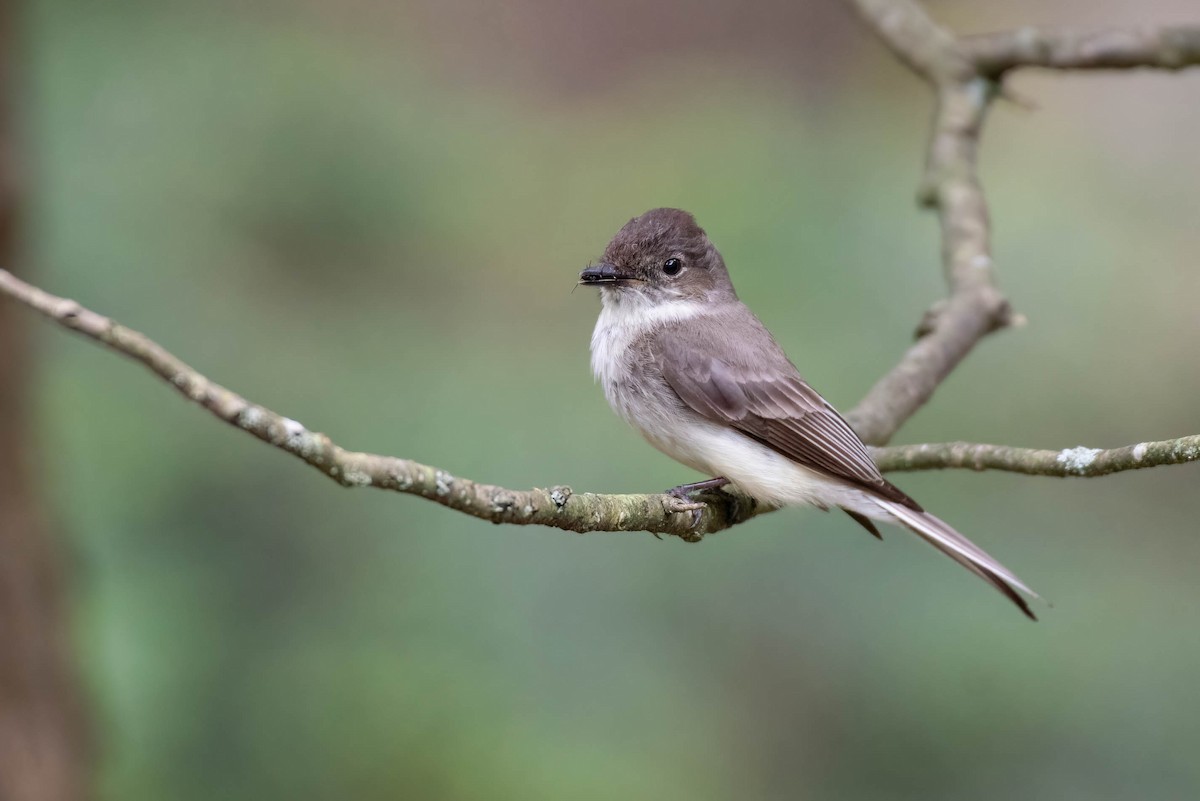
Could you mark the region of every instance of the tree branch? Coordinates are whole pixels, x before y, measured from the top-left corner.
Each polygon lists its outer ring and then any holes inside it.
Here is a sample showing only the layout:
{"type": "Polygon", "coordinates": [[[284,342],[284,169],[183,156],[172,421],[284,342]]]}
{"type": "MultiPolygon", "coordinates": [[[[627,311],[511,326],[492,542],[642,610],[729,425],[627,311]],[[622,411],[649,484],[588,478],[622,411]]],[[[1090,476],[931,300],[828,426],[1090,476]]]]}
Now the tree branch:
{"type": "Polygon", "coordinates": [[[980,73],[997,79],[1007,71],[1020,67],[1037,67],[1053,69],[1116,69],[1151,68],[1174,70],[1200,65],[1200,24],[1163,28],[1115,29],[1084,32],[1056,29],[1023,28],[1013,31],[970,36],[959,39],[962,50],[980,73]]]}
{"type": "Polygon", "coordinates": [[[893,53],[916,73],[933,84],[969,79],[974,73],[973,65],[961,50],[955,37],[951,32],[937,24],[925,11],[922,6],[910,0],[849,0],[863,21],[876,32],[893,53]]]}
{"type": "Polygon", "coordinates": [[[847,0],[884,43],[935,91],[937,103],[918,200],[923,206],[937,210],[942,234],[942,263],[951,296],[928,311],[918,330],[919,340],[846,417],[866,442],[884,445],[913,414],[931,398],[935,390],[980,340],[990,332],[1023,323],[1024,318],[1014,313],[995,283],[987,203],[978,175],[978,145],[986,112],[998,93],[999,80],[1007,70],[1021,66],[1061,68],[1115,68],[1154,67],[1176,69],[1200,63],[1200,26],[1086,33],[1026,28],[1010,32],[958,38],[932,20],[920,5],[910,0],[847,0]]]}
{"type": "Polygon", "coordinates": [[[698,506],[667,495],[619,495],[575,494],[569,487],[523,490],[513,490],[460,478],[443,470],[405,459],[346,450],[332,442],[329,437],[259,405],[210,380],[141,333],[133,331],[70,300],[49,294],[0,269],[0,294],[7,295],[59,323],[143,364],[182,394],[220,419],[298,458],[345,487],[373,487],[417,495],[470,515],[496,523],[537,524],[579,532],[600,531],[646,531],[676,535],[691,540],[745,521],[758,511],[754,502],[743,496],[735,503],[704,503],[699,523],[693,527],[691,511],[698,506]]]}
{"type": "MultiPolygon", "coordinates": [[[[664,494],[618,495],[575,493],[566,486],[518,491],[476,482],[410,460],[342,449],[331,439],[214,383],[148,338],[70,300],[49,294],[0,269],[0,292],[57,322],[143,364],[182,394],[222,420],[298,458],[345,487],[372,487],[421,496],[447,507],[495,523],[548,526],[582,533],[594,531],[644,531],[675,535],[692,542],[771,510],[742,495],[719,492],[699,496],[708,503],[694,505],[664,494]],[[702,516],[694,527],[691,511],[699,507],[702,516]]],[[[1199,436],[1161,443],[1146,443],[1110,451],[1079,448],[1056,452],[963,443],[933,444],[875,449],[874,456],[883,470],[923,470],[944,467],[1006,470],[1045,475],[1093,475],[1200,459],[1199,436]]]]}
{"type": "Polygon", "coordinates": [[[864,440],[877,445],[886,443],[911,416],[932,397],[933,392],[984,335],[1020,321],[996,286],[991,251],[988,209],[977,171],[977,148],[985,113],[995,95],[995,83],[980,75],[955,38],[931,20],[920,6],[909,0],[849,0],[862,18],[905,63],[933,86],[937,103],[918,199],[922,205],[937,210],[942,234],[942,264],[951,295],[928,312],[918,331],[919,340],[904,355],[896,367],[880,379],[847,418],[864,440]]]}
{"type": "Polygon", "coordinates": [[[1106,450],[1081,446],[1055,451],[961,442],[900,446],[876,449],[873,454],[878,465],[885,471],[912,471],[957,468],[977,470],[998,470],[1033,475],[1061,477],[1096,477],[1124,471],[1200,461],[1200,434],[1171,440],[1143,443],[1106,450]]]}

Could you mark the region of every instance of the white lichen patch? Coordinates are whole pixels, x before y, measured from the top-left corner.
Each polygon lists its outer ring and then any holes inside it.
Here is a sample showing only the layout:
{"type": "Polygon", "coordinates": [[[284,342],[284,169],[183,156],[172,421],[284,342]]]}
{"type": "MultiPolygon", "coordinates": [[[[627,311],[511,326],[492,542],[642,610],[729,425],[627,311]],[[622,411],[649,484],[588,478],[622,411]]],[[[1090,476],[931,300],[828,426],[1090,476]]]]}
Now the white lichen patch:
{"type": "Polygon", "coordinates": [[[1145,457],[1148,446],[1145,442],[1137,444],[1133,449],[1132,454],[1133,459],[1137,462],[1139,462],[1145,457]]]}
{"type": "Polygon", "coordinates": [[[435,475],[436,494],[439,496],[445,496],[451,491],[453,480],[451,476],[443,471],[438,470],[435,475]]]}
{"type": "Polygon", "coordinates": [[[372,482],[371,476],[368,473],[356,470],[347,470],[343,477],[345,483],[356,486],[369,486],[372,482]]]}
{"type": "Polygon", "coordinates": [[[991,82],[982,78],[976,78],[967,85],[967,90],[970,98],[974,106],[980,109],[984,108],[991,93],[994,91],[991,82]]]}
{"type": "Polygon", "coordinates": [[[550,493],[550,498],[560,512],[564,508],[572,493],[570,487],[554,487],[550,493]]]}
{"type": "Polygon", "coordinates": [[[305,459],[309,459],[318,454],[321,449],[321,443],[317,436],[306,431],[302,434],[293,438],[289,438],[288,443],[289,449],[298,454],[305,459]]]}
{"type": "Polygon", "coordinates": [[[258,406],[249,405],[239,414],[237,422],[240,427],[244,429],[251,430],[258,429],[264,422],[265,416],[262,410],[258,406]]]}
{"type": "Polygon", "coordinates": [[[497,513],[503,513],[514,506],[516,499],[508,492],[501,490],[493,495],[492,499],[492,509],[497,513]]]}
{"type": "Polygon", "coordinates": [[[288,450],[306,459],[310,459],[319,452],[321,444],[318,436],[304,427],[301,423],[289,418],[283,418],[282,423],[285,436],[283,446],[288,450]]]}
{"type": "Polygon", "coordinates": [[[1096,449],[1079,446],[1074,448],[1065,449],[1058,454],[1057,462],[1065,467],[1068,471],[1083,474],[1101,452],[1101,449],[1096,449]]]}
{"type": "Polygon", "coordinates": [[[980,253],[971,258],[970,263],[973,268],[982,270],[990,268],[992,265],[992,259],[986,254],[980,253]]]}

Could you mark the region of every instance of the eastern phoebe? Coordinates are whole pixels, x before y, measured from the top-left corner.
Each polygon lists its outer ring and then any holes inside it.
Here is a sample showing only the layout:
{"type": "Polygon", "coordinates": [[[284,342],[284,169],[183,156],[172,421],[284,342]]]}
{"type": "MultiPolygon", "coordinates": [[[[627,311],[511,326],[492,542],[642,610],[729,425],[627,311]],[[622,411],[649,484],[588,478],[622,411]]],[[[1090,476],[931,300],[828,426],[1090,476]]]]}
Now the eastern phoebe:
{"type": "Polygon", "coordinates": [[[612,409],[657,448],[679,462],[714,478],[668,491],[679,498],[699,489],[732,485],[768,506],[802,505],[841,509],[879,538],[873,520],[904,526],[998,589],[1032,619],[1036,619],[1018,590],[1039,597],[1009,570],[884,478],[865,445],[835,409],[808,385],[758,318],[738,299],[721,256],[690,213],[661,207],[629,221],[608,244],[601,261],[580,272],[580,283],[600,286],[602,308],[591,342],[591,365],[612,409]]]}

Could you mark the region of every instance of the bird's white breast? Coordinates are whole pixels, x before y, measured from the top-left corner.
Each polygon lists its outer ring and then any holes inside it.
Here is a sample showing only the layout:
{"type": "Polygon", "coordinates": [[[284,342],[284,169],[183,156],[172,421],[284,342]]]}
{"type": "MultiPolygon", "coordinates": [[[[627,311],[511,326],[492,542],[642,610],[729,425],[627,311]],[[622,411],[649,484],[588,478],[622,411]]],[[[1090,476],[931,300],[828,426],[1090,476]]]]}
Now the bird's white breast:
{"type": "Polygon", "coordinates": [[[644,437],[660,450],[680,462],[709,476],[723,476],[751,496],[768,505],[812,505],[824,508],[839,506],[855,509],[860,508],[862,492],[802,466],[734,429],[705,419],[690,411],[661,418],[649,428],[638,427],[644,437]]]}

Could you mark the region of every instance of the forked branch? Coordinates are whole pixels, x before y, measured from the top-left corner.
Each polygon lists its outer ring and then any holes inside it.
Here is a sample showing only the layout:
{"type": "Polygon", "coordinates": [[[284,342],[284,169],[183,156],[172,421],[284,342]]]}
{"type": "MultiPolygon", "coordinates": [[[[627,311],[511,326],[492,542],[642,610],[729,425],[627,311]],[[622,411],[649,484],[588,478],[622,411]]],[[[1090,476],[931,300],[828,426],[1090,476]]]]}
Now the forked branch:
{"type": "Polygon", "coordinates": [[[927,151],[925,172],[917,195],[920,203],[937,211],[942,233],[942,265],[951,295],[928,311],[917,341],[847,417],[867,443],[884,444],[929,399],[940,384],[981,339],[991,332],[1022,323],[997,286],[991,249],[988,207],[978,173],[978,148],[985,115],[999,91],[999,79],[1010,69],[1027,66],[1062,68],[1122,68],[1145,67],[1175,69],[1200,63],[1200,26],[1134,31],[1107,31],[1087,34],[1026,28],[1007,33],[957,38],[932,20],[920,5],[910,0],[848,0],[863,20],[905,64],[931,85],[937,104],[927,151]]]}

